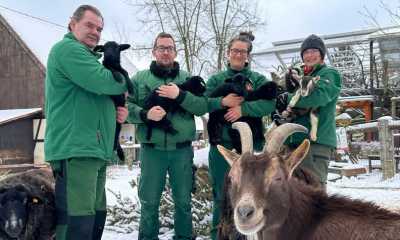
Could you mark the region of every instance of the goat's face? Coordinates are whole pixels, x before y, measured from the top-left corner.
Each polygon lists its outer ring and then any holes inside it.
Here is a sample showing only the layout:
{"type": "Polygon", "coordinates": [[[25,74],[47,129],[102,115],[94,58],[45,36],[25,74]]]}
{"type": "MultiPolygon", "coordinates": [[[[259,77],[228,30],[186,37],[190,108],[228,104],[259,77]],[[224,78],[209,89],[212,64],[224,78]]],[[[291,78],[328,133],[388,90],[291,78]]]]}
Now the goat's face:
{"type": "Polygon", "coordinates": [[[0,229],[5,232],[8,236],[12,238],[16,238],[22,233],[25,228],[26,223],[28,216],[28,203],[31,199],[28,193],[29,192],[27,188],[21,185],[17,185],[12,187],[0,189],[0,229]]]}
{"type": "Polygon", "coordinates": [[[320,78],[319,76],[311,77],[313,76],[303,76],[300,81],[300,95],[304,97],[305,96],[309,96],[314,89],[317,83],[320,78]]]}
{"type": "Polygon", "coordinates": [[[182,89],[190,92],[197,96],[202,96],[206,89],[206,85],[203,79],[199,76],[193,76],[188,78],[187,78],[186,82],[185,82],[179,87],[182,87],[182,89]]]}
{"type": "Polygon", "coordinates": [[[230,185],[228,194],[233,208],[235,226],[241,234],[249,235],[257,233],[262,229],[266,229],[271,230],[279,227],[283,224],[287,217],[290,207],[289,181],[295,168],[299,165],[301,161],[308,152],[309,145],[309,141],[307,140],[288,156],[281,156],[275,152],[270,150],[259,155],[255,155],[250,152],[245,152],[240,156],[218,145],[218,147],[221,153],[230,164],[231,168],[229,174],[230,185]]]}
{"type": "Polygon", "coordinates": [[[112,67],[120,64],[120,53],[125,50],[129,48],[131,46],[128,44],[119,44],[113,41],[108,41],[110,42],[107,42],[103,45],[99,45],[94,48],[94,51],[100,52],[104,52],[104,65],[106,66],[110,66],[112,67]]]}
{"type": "Polygon", "coordinates": [[[227,79],[226,82],[230,82],[233,84],[234,92],[235,93],[240,96],[246,96],[248,92],[253,90],[253,85],[249,78],[240,73],[239,73],[235,75],[230,79],[227,79]]]}

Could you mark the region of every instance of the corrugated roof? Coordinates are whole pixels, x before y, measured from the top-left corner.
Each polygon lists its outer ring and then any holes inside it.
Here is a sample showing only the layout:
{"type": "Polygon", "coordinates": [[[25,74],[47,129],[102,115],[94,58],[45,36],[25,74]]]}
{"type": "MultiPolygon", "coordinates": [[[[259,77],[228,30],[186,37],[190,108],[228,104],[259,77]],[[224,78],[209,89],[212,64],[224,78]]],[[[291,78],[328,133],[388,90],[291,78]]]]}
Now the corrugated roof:
{"type": "Polygon", "coordinates": [[[16,120],[25,118],[31,116],[41,113],[42,109],[40,108],[32,108],[30,109],[14,109],[0,110],[0,125],[2,125],[16,120]]]}
{"type": "MultiPolygon", "coordinates": [[[[343,77],[342,89],[353,89],[357,88],[364,89],[370,89],[372,83],[374,88],[382,88],[385,83],[383,77],[386,69],[388,79],[387,84],[390,88],[395,89],[400,88],[400,26],[392,26],[394,27],[379,28],[335,34],[325,35],[319,35],[324,41],[327,48],[327,57],[325,60],[326,64],[333,66],[340,71],[343,77]]],[[[273,47],[252,54],[253,58],[253,68],[258,71],[265,74],[283,70],[294,63],[300,61],[300,48],[301,44],[304,39],[295,39],[275,42],[273,47]]]]}

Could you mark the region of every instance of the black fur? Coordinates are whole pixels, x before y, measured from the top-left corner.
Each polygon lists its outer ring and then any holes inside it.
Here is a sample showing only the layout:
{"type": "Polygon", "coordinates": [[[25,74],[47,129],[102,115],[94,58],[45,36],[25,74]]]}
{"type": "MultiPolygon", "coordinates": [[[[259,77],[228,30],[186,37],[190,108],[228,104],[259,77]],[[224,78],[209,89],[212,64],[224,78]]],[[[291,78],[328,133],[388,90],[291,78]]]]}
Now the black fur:
{"type": "MultiPolygon", "coordinates": [[[[146,139],[150,140],[152,133],[152,128],[158,128],[163,130],[168,133],[172,134],[176,134],[177,132],[172,125],[171,120],[167,119],[167,115],[174,113],[178,111],[183,111],[176,99],[171,99],[159,96],[157,92],[154,90],[145,98],[143,109],[148,110],[155,106],[159,106],[163,108],[168,114],[161,120],[157,121],[148,120],[144,122],[147,124],[148,128],[146,139]]],[[[187,91],[197,96],[202,96],[205,91],[205,83],[203,79],[199,76],[194,76],[186,79],[184,83],[176,85],[184,92],[187,91]]]]}
{"type": "MultiPolygon", "coordinates": [[[[210,95],[209,97],[224,97],[231,93],[234,93],[240,96],[244,97],[245,101],[254,101],[263,99],[270,100],[276,98],[277,92],[277,86],[275,82],[267,82],[255,90],[246,90],[249,83],[252,87],[251,81],[247,77],[240,73],[239,73],[230,78],[226,79],[225,83],[216,88],[210,95]]],[[[231,124],[225,120],[224,116],[227,112],[226,108],[209,113],[210,115],[207,127],[209,135],[210,144],[215,145],[220,144],[222,140],[222,130],[224,123],[230,126],[228,133],[235,149],[241,154],[241,146],[239,134],[237,131],[231,128],[231,124]]],[[[263,127],[261,117],[246,117],[248,116],[239,118],[237,121],[247,122],[252,130],[254,140],[256,141],[264,139],[263,132],[263,127]]]]}
{"type": "MultiPolygon", "coordinates": [[[[114,79],[118,82],[122,82],[121,75],[124,79],[129,93],[133,93],[133,85],[129,78],[127,71],[123,69],[120,62],[121,52],[129,48],[131,46],[128,44],[119,44],[113,41],[109,41],[103,45],[99,45],[94,48],[94,51],[104,52],[103,65],[112,72],[114,79]]],[[[117,154],[120,160],[122,161],[126,160],[124,154],[119,142],[119,136],[121,129],[121,124],[117,122],[116,125],[116,129],[115,133],[113,149],[117,151],[117,154]]],[[[110,96],[113,101],[116,108],[125,106],[126,99],[124,93],[119,95],[112,95],[110,96]]]]}
{"type": "Polygon", "coordinates": [[[52,240],[55,234],[56,218],[54,188],[54,180],[49,170],[31,170],[21,173],[13,174],[4,178],[0,182],[0,240],[10,240],[14,239],[23,240],[52,240]]]}

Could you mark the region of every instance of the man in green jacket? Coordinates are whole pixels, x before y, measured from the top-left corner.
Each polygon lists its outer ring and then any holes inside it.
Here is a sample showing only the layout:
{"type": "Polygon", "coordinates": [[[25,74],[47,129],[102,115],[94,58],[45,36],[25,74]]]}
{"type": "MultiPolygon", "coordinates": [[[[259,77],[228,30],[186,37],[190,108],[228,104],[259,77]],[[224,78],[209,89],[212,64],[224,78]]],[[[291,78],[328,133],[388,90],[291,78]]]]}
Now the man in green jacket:
{"type": "MultiPolygon", "coordinates": [[[[312,34],[305,39],[301,46],[301,56],[304,64],[302,70],[305,76],[310,76],[314,77],[319,76],[320,79],[317,81],[313,91],[307,96],[301,97],[294,107],[294,111],[297,109],[316,109],[318,117],[317,137],[316,141],[312,141],[309,153],[303,161],[301,166],[308,168],[318,176],[322,185],[326,185],[328,170],[328,165],[336,146],[336,126],[335,120],[336,104],[340,93],[342,80],[341,76],[337,70],[331,67],[326,66],[324,62],[324,58],[326,54],[326,48],[324,43],[320,37],[312,34]]],[[[309,138],[308,134],[294,133],[287,141],[288,146],[295,149],[305,138],[309,138]]],[[[300,124],[311,130],[310,114],[307,111],[307,114],[299,115],[292,122],[300,124]]],[[[284,97],[288,94],[278,95],[277,104],[277,109],[282,110],[286,108],[288,100],[290,100],[292,93],[288,98],[284,97]]],[[[289,92],[293,92],[298,84],[296,79],[292,75],[288,73],[286,77],[289,92]]]]}
{"type": "Polygon", "coordinates": [[[193,150],[190,142],[195,138],[195,126],[194,115],[201,116],[207,112],[207,101],[205,97],[199,97],[178,88],[176,84],[183,83],[190,74],[180,69],[178,63],[174,61],[177,55],[175,41],[169,33],[161,33],[155,38],[152,53],[156,60],[150,64],[150,69],[138,72],[132,79],[134,86],[134,94],[128,98],[129,120],[137,125],[137,138],[141,144],[140,155],[140,162],[141,174],[139,184],[139,197],[141,205],[141,214],[139,230],[139,240],[145,240],[158,239],[159,227],[159,207],[161,195],[166,182],[166,175],[168,172],[175,208],[174,221],[175,239],[192,239],[192,231],[191,199],[193,150]],[[183,110],[171,113],[167,113],[161,106],[155,106],[147,110],[143,109],[145,98],[151,94],[155,89],[160,96],[175,100],[183,110]],[[173,127],[178,132],[173,135],[159,128],[153,128],[151,138],[147,140],[148,120],[159,121],[165,117],[171,121],[173,127]]]}
{"type": "Polygon", "coordinates": [[[119,122],[123,122],[127,117],[128,113],[126,108],[121,107],[116,111],[113,103],[108,95],[116,95],[126,92],[125,84],[115,81],[111,72],[98,62],[99,56],[92,50],[99,41],[103,25],[103,17],[97,8],[87,5],[81,5],[74,13],[69,24],[69,31],[64,38],[53,46],[49,54],[45,84],[45,110],[47,120],[45,142],[45,153],[46,161],[50,163],[56,180],[56,205],[57,219],[56,236],[57,240],[101,239],[106,216],[106,198],[105,193],[106,161],[112,159],[116,117],[119,122]]]}
{"type": "MultiPolygon", "coordinates": [[[[225,83],[225,80],[234,76],[235,74],[240,73],[249,78],[253,85],[253,89],[257,89],[263,84],[267,82],[266,77],[257,72],[251,71],[248,65],[249,56],[252,49],[252,41],[255,37],[250,33],[242,32],[240,35],[234,38],[229,42],[227,51],[228,61],[228,66],[226,70],[211,76],[207,83],[207,90],[206,95],[210,95],[216,88],[225,83]]],[[[243,116],[262,117],[269,114],[275,110],[275,100],[264,100],[250,101],[246,102],[243,98],[234,94],[230,94],[224,97],[209,98],[209,113],[226,107],[227,111],[225,118],[228,122],[234,122],[243,116]]],[[[211,145],[209,153],[209,173],[213,191],[213,217],[211,235],[212,240],[218,239],[216,235],[220,218],[221,204],[224,196],[223,189],[224,177],[229,168],[228,164],[220,153],[215,145],[211,145]]],[[[229,149],[233,148],[232,141],[228,134],[228,125],[224,124],[223,128],[222,141],[221,145],[229,149]]],[[[256,150],[261,150],[265,139],[255,139],[254,146],[256,150]]]]}

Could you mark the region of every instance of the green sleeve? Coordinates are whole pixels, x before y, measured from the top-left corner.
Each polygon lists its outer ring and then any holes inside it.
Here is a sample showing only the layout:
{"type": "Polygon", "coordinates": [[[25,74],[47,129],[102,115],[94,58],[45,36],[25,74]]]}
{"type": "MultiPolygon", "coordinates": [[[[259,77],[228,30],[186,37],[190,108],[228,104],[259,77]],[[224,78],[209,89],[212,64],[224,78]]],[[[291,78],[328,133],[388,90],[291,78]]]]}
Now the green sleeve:
{"type": "Polygon", "coordinates": [[[211,98],[209,97],[208,96],[219,86],[218,79],[214,74],[207,82],[206,87],[205,97],[206,95],[208,97],[207,101],[208,108],[208,112],[212,112],[223,108],[221,103],[222,99],[222,97],[211,98]]]}
{"type": "MultiPolygon", "coordinates": [[[[262,117],[269,114],[275,110],[275,104],[276,106],[275,100],[258,100],[256,101],[246,101],[242,103],[241,107],[242,115],[245,116],[258,117],[262,117]]],[[[259,74],[256,79],[253,80],[258,88],[259,87],[263,84],[267,82],[267,80],[264,75],[259,74]]]]}
{"type": "Polygon", "coordinates": [[[186,92],[186,95],[183,101],[180,105],[183,108],[188,112],[189,112],[197,116],[201,116],[208,112],[207,102],[207,98],[205,97],[200,97],[196,96],[189,92],[186,92]]]}
{"type": "Polygon", "coordinates": [[[299,101],[297,102],[295,106],[301,108],[317,108],[326,105],[338,97],[340,92],[341,86],[341,76],[336,70],[332,69],[327,69],[324,73],[320,75],[320,80],[317,82],[316,87],[311,93],[310,95],[305,97],[301,97],[299,101]]]}
{"type": "Polygon", "coordinates": [[[114,80],[112,73],[102,65],[92,53],[82,45],[73,43],[69,43],[60,51],[60,56],[57,60],[57,64],[59,65],[61,70],[66,77],[79,86],[88,91],[96,94],[115,95],[121,94],[127,91],[126,86],[124,82],[120,83],[114,80]]]}
{"type": "Polygon", "coordinates": [[[131,123],[135,123],[135,124],[139,123],[143,123],[143,121],[140,116],[141,111],[142,109],[138,104],[139,95],[138,86],[138,82],[135,78],[135,75],[131,80],[133,84],[133,89],[134,89],[133,93],[129,95],[127,99],[129,115],[128,116],[128,121],[131,123]]]}

